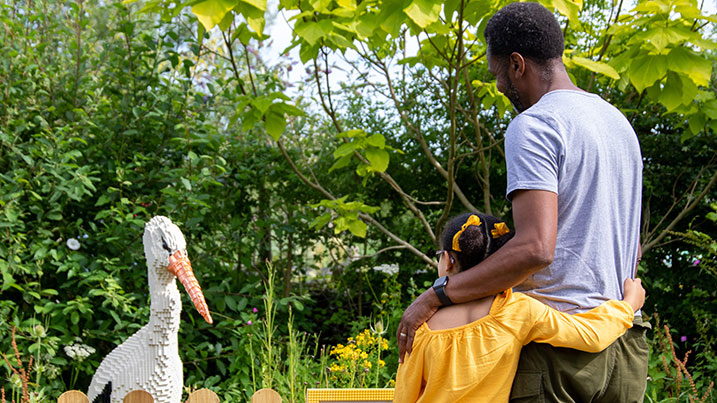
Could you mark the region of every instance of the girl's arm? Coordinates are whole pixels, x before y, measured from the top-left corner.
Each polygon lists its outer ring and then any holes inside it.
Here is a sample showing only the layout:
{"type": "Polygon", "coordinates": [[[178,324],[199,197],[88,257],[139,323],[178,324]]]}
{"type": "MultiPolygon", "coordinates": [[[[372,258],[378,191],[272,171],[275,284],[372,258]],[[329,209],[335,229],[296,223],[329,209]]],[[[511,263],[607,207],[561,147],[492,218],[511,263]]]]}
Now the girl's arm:
{"type": "Polygon", "coordinates": [[[534,320],[523,341],[525,345],[532,341],[537,342],[548,343],[554,346],[571,348],[589,352],[600,352],[611,344],[627,330],[631,327],[635,311],[639,310],[644,302],[645,292],[639,279],[634,280],[626,279],[624,287],[624,297],[623,301],[611,300],[587,312],[572,315],[563,313],[553,309],[531,298],[530,307],[531,315],[534,320]]]}

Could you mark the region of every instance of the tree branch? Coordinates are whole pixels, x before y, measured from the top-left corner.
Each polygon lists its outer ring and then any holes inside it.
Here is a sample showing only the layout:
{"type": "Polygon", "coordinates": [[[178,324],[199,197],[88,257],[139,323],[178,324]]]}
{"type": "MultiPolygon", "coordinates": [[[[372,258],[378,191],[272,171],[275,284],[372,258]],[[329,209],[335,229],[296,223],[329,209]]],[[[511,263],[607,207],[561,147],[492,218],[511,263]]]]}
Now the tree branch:
{"type": "MultiPolygon", "coordinates": [[[[707,185],[702,190],[699,195],[687,203],[687,204],[677,216],[662,230],[658,236],[651,240],[646,239],[642,247],[643,253],[656,246],[683,218],[697,206],[708,193],[711,188],[717,183],[717,169],[713,174],[707,185]]],[[[695,180],[695,185],[699,178],[699,175],[695,180]]],[[[712,162],[709,166],[713,166],[712,162]]]]}

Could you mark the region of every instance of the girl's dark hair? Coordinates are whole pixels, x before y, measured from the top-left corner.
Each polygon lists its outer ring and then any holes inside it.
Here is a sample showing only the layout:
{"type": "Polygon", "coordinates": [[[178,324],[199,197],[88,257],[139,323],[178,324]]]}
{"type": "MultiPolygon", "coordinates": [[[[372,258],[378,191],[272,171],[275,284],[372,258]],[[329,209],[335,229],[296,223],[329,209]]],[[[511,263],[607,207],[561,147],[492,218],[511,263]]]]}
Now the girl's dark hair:
{"type": "Polygon", "coordinates": [[[505,222],[493,216],[483,214],[465,213],[451,219],[446,225],[440,237],[442,249],[449,251],[457,258],[461,271],[466,270],[482,262],[485,258],[493,253],[513,237],[514,232],[510,231],[495,238],[491,232],[496,229],[496,224],[505,222]],[[468,220],[471,215],[476,215],[480,220],[480,225],[469,225],[460,235],[458,241],[459,247],[461,251],[454,250],[452,246],[454,237],[468,220]]]}

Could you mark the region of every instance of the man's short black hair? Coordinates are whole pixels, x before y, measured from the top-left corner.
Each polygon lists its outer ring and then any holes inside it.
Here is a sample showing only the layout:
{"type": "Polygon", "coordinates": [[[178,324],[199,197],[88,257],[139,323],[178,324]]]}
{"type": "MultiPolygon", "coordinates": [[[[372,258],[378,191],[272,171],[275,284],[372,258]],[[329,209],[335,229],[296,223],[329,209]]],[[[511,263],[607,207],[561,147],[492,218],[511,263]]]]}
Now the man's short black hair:
{"type": "Polygon", "coordinates": [[[490,53],[495,56],[507,56],[514,52],[531,59],[542,64],[549,60],[562,57],[564,47],[564,38],[558,22],[553,14],[548,9],[537,3],[524,2],[526,3],[513,3],[504,7],[491,17],[487,24],[484,34],[490,53]]]}

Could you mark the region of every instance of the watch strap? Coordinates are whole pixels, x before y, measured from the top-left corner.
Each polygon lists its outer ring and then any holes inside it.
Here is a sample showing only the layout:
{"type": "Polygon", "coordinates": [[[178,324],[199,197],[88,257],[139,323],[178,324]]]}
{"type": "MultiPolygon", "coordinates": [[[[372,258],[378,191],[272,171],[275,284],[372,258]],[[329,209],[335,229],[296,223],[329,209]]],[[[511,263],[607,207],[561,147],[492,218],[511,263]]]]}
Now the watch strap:
{"type": "Polygon", "coordinates": [[[434,284],[433,288],[442,306],[446,306],[453,305],[453,303],[450,299],[445,292],[445,286],[447,283],[447,278],[443,279],[441,278],[442,281],[435,281],[439,284],[434,284]]]}

